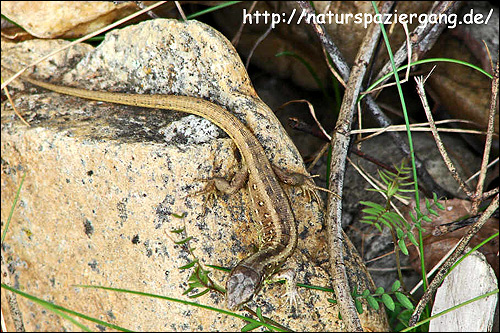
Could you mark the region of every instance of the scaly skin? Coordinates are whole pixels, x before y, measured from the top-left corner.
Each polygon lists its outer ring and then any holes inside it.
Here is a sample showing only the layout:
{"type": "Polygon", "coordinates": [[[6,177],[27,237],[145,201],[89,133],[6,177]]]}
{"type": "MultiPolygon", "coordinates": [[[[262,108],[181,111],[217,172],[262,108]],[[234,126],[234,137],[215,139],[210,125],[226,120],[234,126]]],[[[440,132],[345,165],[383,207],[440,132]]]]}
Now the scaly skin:
{"type": "Polygon", "coordinates": [[[134,106],[177,111],[197,115],[207,119],[217,125],[229,135],[235,143],[243,158],[248,174],[248,187],[258,221],[263,227],[263,244],[258,252],[242,260],[231,272],[227,281],[227,294],[226,299],[228,308],[236,309],[251,299],[260,289],[264,279],[291,256],[297,244],[297,235],[296,222],[288,198],[282,189],[262,146],[250,130],[241,123],[235,116],[219,106],[203,99],[185,96],[163,95],[147,95],[93,91],[51,84],[22,76],[21,79],[37,86],[59,93],[94,100],[134,106]]]}

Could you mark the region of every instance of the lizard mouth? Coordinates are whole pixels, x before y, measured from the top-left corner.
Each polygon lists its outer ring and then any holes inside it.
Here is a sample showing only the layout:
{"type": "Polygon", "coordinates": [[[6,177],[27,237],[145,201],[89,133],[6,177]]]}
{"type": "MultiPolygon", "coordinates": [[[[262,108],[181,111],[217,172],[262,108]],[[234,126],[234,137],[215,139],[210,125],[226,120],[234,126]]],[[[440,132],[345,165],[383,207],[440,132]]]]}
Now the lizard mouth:
{"type": "Polygon", "coordinates": [[[251,268],[243,266],[236,266],[231,272],[226,285],[227,292],[226,293],[226,297],[227,307],[232,310],[235,310],[245,303],[251,300],[254,294],[256,294],[260,288],[261,282],[261,275],[251,268]]]}

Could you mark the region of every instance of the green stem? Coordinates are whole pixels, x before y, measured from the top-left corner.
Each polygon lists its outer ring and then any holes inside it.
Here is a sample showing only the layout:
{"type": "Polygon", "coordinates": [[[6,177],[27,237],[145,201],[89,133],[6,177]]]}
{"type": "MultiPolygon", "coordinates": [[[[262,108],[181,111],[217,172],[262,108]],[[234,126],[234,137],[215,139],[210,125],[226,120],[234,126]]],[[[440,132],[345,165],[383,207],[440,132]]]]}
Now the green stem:
{"type": "MultiPolygon", "coordinates": [[[[401,102],[406,128],[409,145],[411,162],[412,164],[412,170],[414,182],[415,192],[415,201],[417,212],[420,212],[420,202],[418,188],[417,171],[415,163],[415,157],[408,115],[404,98],[399,78],[395,64],[392,52],[386,31],[383,24],[381,22],[380,26],[390,60],[393,72],[401,102]]],[[[427,278],[425,268],[424,256],[423,239],[421,228],[418,228],[419,238],[419,245],[421,265],[423,284],[424,292],[427,288],[427,278]]],[[[376,3],[372,1],[372,5],[376,13],[379,14],[376,3]]]]}

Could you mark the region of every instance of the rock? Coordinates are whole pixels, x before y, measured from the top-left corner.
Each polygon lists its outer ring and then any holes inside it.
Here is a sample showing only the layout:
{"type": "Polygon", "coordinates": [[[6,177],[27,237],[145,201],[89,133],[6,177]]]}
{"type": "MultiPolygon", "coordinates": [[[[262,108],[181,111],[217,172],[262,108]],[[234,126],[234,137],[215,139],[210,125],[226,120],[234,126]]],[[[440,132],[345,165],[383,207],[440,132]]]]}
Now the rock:
{"type": "MultiPolygon", "coordinates": [[[[162,131],[172,119],[179,119],[179,114],[166,115],[159,110],[134,108],[88,101],[30,88],[31,94],[15,93],[15,105],[30,121],[31,127],[24,126],[5,103],[2,110],[2,222],[6,219],[22,175],[26,172],[26,179],[3,248],[4,266],[8,265],[13,286],[68,308],[134,330],[172,330],[176,331],[239,330],[246,324],[239,319],[196,307],[122,293],[79,288],[74,285],[87,284],[129,289],[188,300],[184,294],[191,271],[178,269],[193,259],[185,247],[174,243],[180,239],[172,230],[186,228],[183,237],[193,236],[190,245],[201,264],[231,267],[251,253],[258,244],[258,227],[248,209],[250,202],[246,189],[232,196],[221,195],[205,204],[204,197],[193,195],[206,186],[202,180],[217,175],[230,177],[240,162],[235,146],[227,136],[196,145],[188,143],[185,133],[166,142],[162,131]]],[[[85,55],[69,57],[76,50],[70,49],[58,59],[82,58],[73,71],[61,70],[56,60],[37,68],[37,76],[44,79],[54,72],[63,77],[62,84],[74,84],[88,89],[153,94],[180,94],[208,98],[235,113],[256,134],[273,164],[298,172],[305,172],[301,157],[272,112],[256,95],[238,56],[230,44],[220,33],[197,21],[153,20],[110,33],[99,47],[85,55]]],[[[300,289],[301,302],[290,310],[281,285],[265,286],[249,305],[253,308],[260,305],[265,315],[293,330],[342,330],[337,306],[327,302],[332,294],[308,289],[300,289]]],[[[322,205],[303,196],[300,189],[286,188],[298,221],[299,245],[289,265],[296,268],[299,282],[328,287],[329,279],[324,269],[326,252],[322,223],[322,205]]],[[[71,324],[18,297],[27,330],[74,330],[71,324]]],[[[31,62],[40,55],[25,50],[34,50],[57,41],[30,41],[12,46],[2,54],[2,65],[12,67],[31,62]]],[[[359,290],[374,287],[354,248],[350,245],[345,251],[350,277],[359,290]]],[[[388,329],[385,313],[366,310],[362,316],[363,326],[372,330],[388,329]]],[[[216,293],[210,293],[193,301],[220,308],[225,306],[223,297],[216,293]]],[[[220,285],[224,285],[226,274],[213,269],[209,276],[220,285]]]]}
{"type": "MultiPolygon", "coordinates": [[[[493,270],[486,260],[483,254],[476,251],[461,262],[444,280],[442,285],[437,290],[431,316],[435,315],[452,307],[492,291],[498,287],[497,279],[493,270]]],[[[498,293],[496,293],[454,310],[432,320],[429,327],[429,332],[447,332],[451,331],[460,332],[491,332],[495,310],[498,300],[498,293]]]]}

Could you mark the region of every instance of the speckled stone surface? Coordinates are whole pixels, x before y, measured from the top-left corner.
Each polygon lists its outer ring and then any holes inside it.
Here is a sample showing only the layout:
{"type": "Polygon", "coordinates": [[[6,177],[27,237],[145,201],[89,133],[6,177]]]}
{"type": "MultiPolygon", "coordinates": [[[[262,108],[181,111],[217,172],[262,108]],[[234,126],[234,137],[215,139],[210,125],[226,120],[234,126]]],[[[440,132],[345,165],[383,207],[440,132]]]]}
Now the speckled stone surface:
{"type": "MultiPolygon", "coordinates": [[[[232,176],[239,164],[239,155],[233,142],[219,129],[218,138],[193,144],[189,137],[197,136],[198,130],[176,132],[164,139],[172,120],[178,120],[186,115],[88,101],[52,93],[27,85],[14,95],[16,106],[33,126],[28,128],[17,119],[8,103],[2,104],[2,229],[22,175],[26,172],[26,179],[2,251],[2,271],[7,273],[13,286],[60,305],[133,330],[228,331],[239,330],[246,324],[240,320],[215,312],[161,300],[108,291],[77,288],[76,284],[90,284],[135,290],[189,300],[183,294],[191,271],[178,269],[189,262],[189,255],[185,248],[174,243],[179,239],[171,230],[185,227],[201,263],[230,267],[249,254],[259,244],[257,223],[252,223],[249,207],[250,202],[246,189],[232,196],[220,195],[204,204],[205,195],[193,195],[205,187],[203,180],[212,176],[232,176]]],[[[39,67],[34,75],[45,80],[56,76],[56,81],[89,89],[143,93],[178,94],[202,97],[224,106],[239,117],[256,135],[273,164],[295,171],[304,172],[301,157],[272,112],[257,96],[238,56],[228,41],[218,32],[197,21],[153,20],[110,33],[96,50],[72,49],[39,67]]],[[[289,308],[281,285],[265,285],[249,306],[261,306],[265,315],[294,330],[335,331],[343,329],[336,306],[326,301],[332,294],[301,288],[298,307],[289,308]]],[[[302,195],[301,190],[286,187],[298,222],[299,246],[289,265],[297,269],[298,282],[328,287],[329,280],[324,268],[327,261],[320,205],[302,195]]],[[[18,298],[27,330],[74,330],[75,326],[31,303],[18,298]]],[[[2,65],[13,67],[28,63],[39,56],[38,49],[49,50],[62,41],[31,41],[2,46],[2,65]]],[[[359,290],[371,285],[354,249],[348,247],[346,254],[351,278],[359,290]]],[[[387,330],[386,318],[365,309],[362,324],[369,330],[387,330]]],[[[194,301],[224,309],[224,300],[221,295],[210,293],[194,301]]],[[[224,285],[225,274],[215,270],[210,274],[218,284],[224,285]]],[[[94,324],[87,323],[92,330],[101,329],[94,324]]]]}

